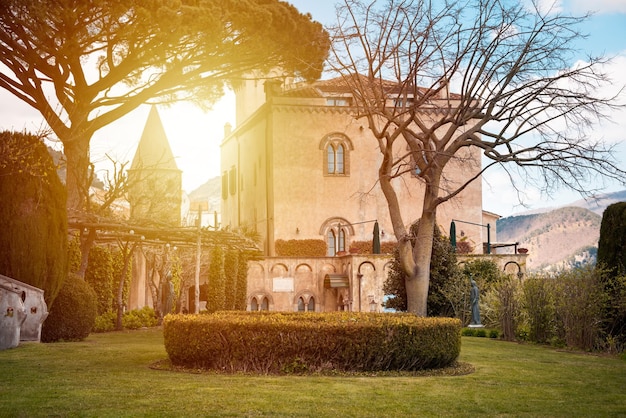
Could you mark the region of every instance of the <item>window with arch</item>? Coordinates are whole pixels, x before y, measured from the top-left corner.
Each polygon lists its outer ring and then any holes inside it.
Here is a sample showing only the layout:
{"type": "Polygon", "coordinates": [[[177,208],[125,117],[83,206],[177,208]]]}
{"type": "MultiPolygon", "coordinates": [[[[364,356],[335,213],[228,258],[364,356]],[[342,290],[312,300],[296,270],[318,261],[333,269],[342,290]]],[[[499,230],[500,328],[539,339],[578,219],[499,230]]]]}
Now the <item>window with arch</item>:
{"type": "Polygon", "coordinates": [[[324,175],[329,176],[344,176],[349,174],[350,161],[349,160],[349,153],[353,148],[352,143],[349,138],[342,134],[336,133],[325,137],[320,144],[320,149],[324,150],[324,175]]]}
{"type": "Polygon", "coordinates": [[[269,302],[267,297],[262,297],[262,298],[259,303],[259,301],[256,297],[253,297],[251,301],[251,306],[250,310],[253,311],[268,311],[269,309],[269,302]]]}
{"type": "Polygon", "coordinates": [[[344,227],[338,226],[337,230],[331,229],[328,231],[327,238],[327,256],[334,256],[338,252],[346,251],[346,232],[344,227]]]}
{"type": "Polygon", "coordinates": [[[340,227],[338,232],[337,248],[338,252],[345,251],[346,251],[346,238],[345,229],[340,227]]]}
{"type": "Polygon", "coordinates": [[[327,256],[335,256],[337,253],[346,251],[349,246],[349,237],[354,235],[354,231],[352,225],[345,218],[335,218],[328,218],[322,225],[320,229],[320,235],[325,237],[327,245],[327,256]]]}
{"type": "Polygon", "coordinates": [[[333,230],[329,230],[327,236],[327,255],[332,256],[336,255],[336,238],[335,233],[333,230]]]}
{"type": "Polygon", "coordinates": [[[315,312],[315,301],[314,297],[310,296],[307,303],[307,300],[306,302],[304,297],[300,297],[298,300],[298,312],[315,312]]]}

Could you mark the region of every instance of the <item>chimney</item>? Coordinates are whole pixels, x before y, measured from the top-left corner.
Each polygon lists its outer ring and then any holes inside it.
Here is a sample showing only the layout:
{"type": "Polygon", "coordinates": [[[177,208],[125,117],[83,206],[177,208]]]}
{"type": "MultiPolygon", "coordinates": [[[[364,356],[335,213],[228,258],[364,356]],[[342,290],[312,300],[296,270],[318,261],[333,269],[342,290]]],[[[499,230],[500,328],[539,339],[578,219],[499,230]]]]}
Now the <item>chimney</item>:
{"type": "Polygon", "coordinates": [[[449,84],[448,80],[444,78],[445,79],[440,80],[440,86],[439,95],[441,99],[448,99],[449,97],[449,84]]]}

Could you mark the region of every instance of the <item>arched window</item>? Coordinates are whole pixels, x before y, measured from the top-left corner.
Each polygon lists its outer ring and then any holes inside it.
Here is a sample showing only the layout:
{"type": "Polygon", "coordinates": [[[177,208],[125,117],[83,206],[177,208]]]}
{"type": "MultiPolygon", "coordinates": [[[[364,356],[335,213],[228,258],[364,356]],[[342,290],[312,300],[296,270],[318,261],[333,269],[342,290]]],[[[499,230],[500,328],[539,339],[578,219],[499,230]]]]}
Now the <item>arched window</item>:
{"type": "Polygon", "coordinates": [[[346,236],[344,228],[340,227],[337,245],[338,252],[345,251],[346,251],[346,236]]]}
{"type": "Polygon", "coordinates": [[[268,297],[264,297],[261,304],[260,310],[263,311],[268,311],[269,309],[269,302],[267,298],[268,297]]]}
{"type": "Polygon", "coordinates": [[[320,228],[319,233],[321,237],[326,240],[327,246],[327,256],[334,256],[338,253],[346,251],[350,246],[350,237],[354,237],[355,233],[354,229],[350,222],[344,218],[338,217],[332,217],[323,222],[320,228]]]}
{"type": "Polygon", "coordinates": [[[327,174],[334,174],[335,172],[335,151],[332,145],[329,144],[327,148],[327,174]]]}
{"type": "Polygon", "coordinates": [[[268,311],[269,309],[269,301],[267,297],[263,297],[260,304],[256,297],[253,297],[251,301],[250,308],[251,311],[268,311]]]}
{"type": "Polygon", "coordinates": [[[334,231],[333,230],[329,230],[327,236],[327,255],[330,256],[334,256],[336,253],[336,236],[334,231]]]}
{"type": "Polygon", "coordinates": [[[258,311],[258,303],[256,298],[254,296],[251,301],[250,310],[254,312],[254,311],[258,311]]]}
{"type": "Polygon", "coordinates": [[[298,298],[298,312],[315,312],[315,300],[313,296],[309,297],[308,302],[305,301],[305,296],[298,298]]]}
{"type": "Polygon", "coordinates": [[[350,166],[349,155],[350,151],[354,149],[351,140],[343,134],[339,133],[333,133],[323,138],[320,144],[320,149],[324,151],[324,174],[327,176],[340,176],[349,175],[349,170],[350,166]]]}
{"type": "Polygon", "coordinates": [[[344,174],[344,149],[343,145],[339,144],[336,149],[335,173],[338,174],[344,174]]]}

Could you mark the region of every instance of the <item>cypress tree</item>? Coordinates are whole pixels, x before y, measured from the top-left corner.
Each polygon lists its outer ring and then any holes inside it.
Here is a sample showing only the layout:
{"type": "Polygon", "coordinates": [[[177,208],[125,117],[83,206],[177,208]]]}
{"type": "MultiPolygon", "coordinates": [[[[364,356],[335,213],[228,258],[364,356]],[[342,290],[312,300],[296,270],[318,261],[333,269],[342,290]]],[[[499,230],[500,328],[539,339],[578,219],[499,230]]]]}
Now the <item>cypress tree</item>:
{"type": "Polygon", "coordinates": [[[0,273],[44,290],[44,295],[47,305],[51,306],[67,275],[67,228],[66,191],[57,174],[55,166],[46,146],[39,137],[29,134],[4,131],[0,133],[0,215],[0,273]]]}
{"type": "Polygon", "coordinates": [[[608,206],[605,210],[602,217],[598,250],[598,266],[606,271],[600,275],[606,300],[602,313],[604,333],[619,344],[626,344],[626,202],[620,202],[608,206]]]}
{"type": "Polygon", "coordinates": [[[227,310],[235,310],[235,301],[237,289],[238,252],[236,250],[230,249],[225,253],[224,266],[225,290],[225,304],[224,308],[227,310]]]}
{"type": "Polygon", "coordinates": [[[221,246],[217,245],[212,248],[210,265],[209,268],[207,304],[207,311],[212,312],[223,310],[225,307],[225,290],[224,267],[224,252],[221,246]]]}
{"type": "Polygon", "coordinates": [[[240,310],[245,311],[247,305],[246,301],[247,297],[247,283],[248,261],[249,256],[245,252],[240,252],[238,257],[237,280],[235,298],[235,310],[240,310]]]}
{"type": "Polygon", "coordinates": [[[601,224],[597,256],[599,264],[608,269],[617,275],[621,275],[626,274],[626,202],[620,202],[608,206],[603,213],[601,224]]]}

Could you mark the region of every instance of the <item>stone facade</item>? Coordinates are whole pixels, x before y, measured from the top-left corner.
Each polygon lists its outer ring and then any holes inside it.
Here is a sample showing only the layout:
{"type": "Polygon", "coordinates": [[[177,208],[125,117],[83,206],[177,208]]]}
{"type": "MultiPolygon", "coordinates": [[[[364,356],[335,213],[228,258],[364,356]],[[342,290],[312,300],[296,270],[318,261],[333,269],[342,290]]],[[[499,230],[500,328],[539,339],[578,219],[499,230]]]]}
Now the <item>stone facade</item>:
{"type": "Polygon", "coordinates": [[[247,310],[294,311],[307,311],[324,312],[341,310],[352,311],[381,311],[383,298],[382,287],[387,275],[390,259],[389,255],[345,255],[347,256],[306,258],[290,257],[267,257],[259,261],[249,262],[247,310]]]}
{"type": "MultiPolygon", "coordinates": [[[[381,242],[396,242],[386,200],[378,186],[378,170],[382,157],[374,138],[365,121],[355,118],[350,97],[339,78],[304,85],[248,80],[236,85],[237,112],[237,129],[227,128],[221,148],[222,180],[222,227],[237,229],[243,227],[257,231],[261,238],[265,260],[250,263],[248,277],[248,309],[331,311],[335,310],[368,311],[381,309],[383,283],[387,274],[388,256],[347,254],[353,242],[373,241],[373,224],[378,221],[381,242]],[[292,241],[318,240],[326,244],[326,257],[306,258],[281,257],[276,248],[277,240],[292,241]]],[[[446,186],[454,187],[472,176],[477,179],[455,198],[439,206],[437,220],[441,231],[447,234],[452,220],[461,220],[456,232],[469,243],[474,253],[481,253],[488,234],[483,222],[489,222],[494,239],[496,215],[483,212],[480,152],[476,149],[471,149],[450,162],[444,174],[446,186]]],[[[410,171],[394,181],[404,219],[412,223],[421,216],[423,185],[410,171]]],[[[407,153],[399,148],[396,153],[407,153]]]]}
{"type": "MultiPolygon", "coordinates": [[[[383,285],[387,277],[391,260],[391,255],[349,255],[344,256],[303,258],[295,257],[269,257],[249,263],[247,310],[289,311],[306,311],[325,312],[342,310],[360,312],[379,312],[383,310],[382,302],[384,301],[383,285]]],[[[522,279],[526,272],[525,264],[526,256],[522,254],[482,255],[457,255],[460,265],[481,258],[495,262],[502,271],[522,279]]]]}
{"type": "MultiPolygon", "coordinates": [[[[386,200],[377,184],[378,169],[382,156],[377,147],[377,142],[364,121],[355,118],[349,99],[337,80],[327,80],[308,85],[295,87],[268,85],[265,96],[261,96],[262,82],[250,80],[242,83],[236,90],[238,116],[236,129],[228,134],[221,145],[222,181],[222,226],[232,228],[247,227],[256,230],[262,238],[265,256],[276,256],[275,241],[280,240],[318,239],[328,243],[328,256],[349,249],[351,241],[371,241],[373,221],[378,220],[382,241],[395,242],[386,200]]],[[[478,253],[482,252],[482,243],[486,241],[486,229],[479,226],[483,221],[480,152],[472,149],[456,161],[451,161],[444,176],[449,185],[457,185],[469,177],[476,177],[475,181],[456,197],[438,208],[438,224],[447,233],[452,218],[468,222],[459,231],[478,253]]],[[[410,173],[394,180],[405,221],[413,222],[421,216],[423,190],[420,181],[410,173]]],[[[399,148],[398,153],[407,153],[399,148]]]]}

